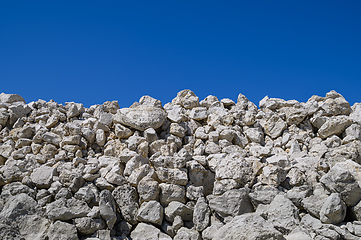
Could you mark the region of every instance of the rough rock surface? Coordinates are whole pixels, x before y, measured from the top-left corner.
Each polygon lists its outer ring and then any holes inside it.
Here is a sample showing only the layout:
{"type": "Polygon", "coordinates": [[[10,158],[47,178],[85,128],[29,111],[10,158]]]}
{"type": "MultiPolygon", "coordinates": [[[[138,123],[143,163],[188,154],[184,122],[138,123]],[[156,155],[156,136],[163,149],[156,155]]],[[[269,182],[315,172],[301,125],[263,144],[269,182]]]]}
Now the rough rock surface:
{"type": "Polygon", "coordinates": [[[128,108],[119,109],[118,101],[110,101],[87,108],[80,103],[68,102],[64,105],[51,101],[40,100],[28,103],[19,95],[0,93],[0,239],[38,240],[53,239],[107,240],[144,239],[182,240],[253,239],[293,239],[361,239],[361,103],[356,103],[352,107],[338,92],[330,91],[325,97],[313,96],[306,102],[266,97],[259,102],[259,108],[240,93],[236,102],[228,98],[220,100],[211,94],[201,101],[191,90],[183,90],[177,94],[173,100],[163,106],[161,102],[149,96],[145,96],[128,108]]]}

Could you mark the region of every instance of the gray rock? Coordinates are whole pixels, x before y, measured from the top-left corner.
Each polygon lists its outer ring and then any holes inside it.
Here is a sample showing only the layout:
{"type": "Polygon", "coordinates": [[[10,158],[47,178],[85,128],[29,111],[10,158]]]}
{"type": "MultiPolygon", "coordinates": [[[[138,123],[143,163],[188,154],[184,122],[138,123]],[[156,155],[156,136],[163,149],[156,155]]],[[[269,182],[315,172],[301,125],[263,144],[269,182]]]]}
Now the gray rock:
{"type": "Polygon", "coordinates": [[[101,219],[97,218],[84,217],[82,218],[76,218],[74,219],[74,223],[79,234],[84,235],[90,235],[97,231],[98,230],[102,229],[106,226],[105,222],[101,219]]]}
{"type": "Polygon", "coordinates": [[[205,198],[202,197],[198,198],[198,199],[194,208],[193,217],[193,222],[197,231],[202,231],[208,227],[210,220],[210,210],[207,203],[206,202],[205,198]]]}
{"type": "Polygon", "coordinates": [[[264,220],[262,217],[255,213],[247,213],[242,215],[234,217],[233,220],[226,224],[222,227],[218,229],[215,235],[212,240],[221,240],[225,239],[230,240],[237,240],[241,239],[245,240],[264,239],[283,240],[285,239],[281,233],[270,223],[264,220]]]}
{"type": "Polygon", "coordinates": [[[305,198],[301,201],[301,206],[308,212],[314,216],[318,218],[320,217],[320,212],[322,207],[324,203],[328,197],[329,196],[329,192],[324,189],[323,186],[317,185],[313,192],[313,194],[305,198]]]}
{"type": "Polygon", "coordinates": [[[40,167],[35,169],[34,170],[30,176],[31,179],[34,184],[39,188],[49,188],[52,182],[55,171],[55,168],[43,165],[43,166],[40,167]]]}
{"type": "Polygon", "coordinates": [[[133,133],[133,131],[120,124],[115,124],[114,129],[115,127],[115,135],[119,138],[126,138],[130,137],[133,133]]]}
{"type": "Polygon", "coordinates": [[[268,120],[264,126],[265,133],[269,136],[274,139],[280,136],[287,126],[286,122],[284,122],[281,118],[276,115],[274,116],[273,116],[268,120]]]}
{"type": "Polygon", "coordinates": [[[13,222],[12,222],[5,218],[2,218],[0,222],[0,239],[7,240],[25,240],[25,238],[21,235],[17,226],[14,226],[13,222]]]}
{"type": "Polygon", "coordinates": [[[101,217],[104,219],[109,229],[112,229],[115,223],[117,218],[116,215],[116,204],[114,199],[110,191],[108,190],[103,190],[100,194],[99,208],[101,217]]]}
{"type": "Polygon", "coordinates": [[[178,231],[176,235],[174,236],[173,240],[201,240],[201,236],[200,236],[199,232],[194,229],[189,229],[185,227],[181,227],[178,231]]]}
{"type": "Polygon", "coordinates": [[[337,224],[343,221],[346,215],[346,210],[347,208],[345,203],[343,202],[339,193],[332,193],[325,201],[321,209],[320,214],[320,219],[323,223],[332,224],[337,224]]]}
{"type": "Polygon", "coordinates": [[[7,103],[21,102],[25,103],[25,101],[20,95],[16,94],[9,94],[1,93],[0,96],[0,102],[7,103]]]}
{"type": "Polygon", "coordinates": [[[137,219],[136,215],[139,208],[138,201],[138,195],[136,189],[128,184],[123,184],[125,185],[119,186],[113,190],[112,194],[119,208],[119,209],[125,220],[132,224],[136,224],[137,223],[137,219]]]}
{"type": "Polygon", "coordinates": [[[43,240],[51,224],[51,221],[45,218],[38,215],[29,215],[25,214],[23,215],[18,217],[16,220],[17,225],[19,229],[20,234],[27,240],[43,240]]]}
{"type": "Polygon", "coordinates": [[[159,167],[157,168],[156,169],[156,173],[158,177],[162,182],[179,185],[185,185],[189,182],[188,181],[187,169],[175,169],[159,167]]]}
{"type": "Polygon", "coordinates": [[[210,209],[223,217],[230,216],[235,216],[254,211],[249,197],[249,189],[245,188],[240,189],[234,189],[227,191],[221,195],[218,196],[214,195],[208,195],[207,198],[209,205],[210,209]]]}
{"type": "MultiPolygon", "coordinates": [[[[272,223],[273,226],[283,233],[286,234],[290,233],[300,222],[298,208],[283,194],[278,194],[273,200],[267,207],[267,209],[263,211],[262,215],[264,215],[268,222],[272,223]]],[[[258,208],[257,211],[258,213],[258,208]]]]}
{"type": "Polygon", "coordinates": [[[352,213],[357,220],[360,221],[361,221],[361,200],[359,203],[351,208],[352,213]]]}
{"type": "Polygon", "coordinates": [[[188,90],[183,90],[177,93],[177,97],[172,100],[172,104],[176,105],[180,105],[185,108],[187,109],[191,109],[198,106],[199,104],[199,99],[192,91],[187,89],[188,90]]]}
{"type": "Polygon", "coordinates": [[[165,209],[164,214],[165,212],[165,216],[168,221],[173,222],[175,217],[178,216],[179,216],[183,219],[181,220],[190,221],[193,219],[193,210],[186,205],[180,202],[176,201],[171,201],[165,209]]]}
{"type": "Polygon", "coordinates": [[[151,240],[171,240],[173,239],[169,236],[163,233],[157,228],[152,225],[144,223],[139,223],[135,229],[131,232],[131,236],[130,234],[132,240],[146,240],[144,239],[151,240]]]}
{"type": "Polygon", "coordinates": [[[202,120],[207,118],[207,108],[203,107],[196,107],[192,109],[189,115],[189,117],[195,120],[202,120]]]}
{"type": "Polygon", "coordinates": [[[166,117],[166,113],[163,109],[144,105],[133,108],[125,108],[119,109],[115,115],[113,116],[113,120],[115,123],[119,123],[133,128],[138,130],[143,131],[148,128],[158,129],[163,123],[166,117]]]}
{"type": "MultiPolygon", "coordinates": [[[[72,195],[71,191],[67,188],[61,188],[57,193],[54,198],[56,200],[63,198],[64,199],[68,199],[72,197],[72,195]]],[[[82,199],[76,198],[80,200],[82,199]]]]}
{"type": "Polygon", "coordinates": [[[163,206],[167,206],[170,202],[175,201],[177,201],[185,204],[186,201],[185,196],[185,188],[186,187],[173,184],[161,183],[160,185],[159,183],[160,191],[160,202],[163,206]]]}
{"type": "Polygon", "coordinates": [[[273,186],[263,185],[259,185],[254,187],[253,191],[249,193],[249,196],[254,206],[258,206],[260,204],[270,204],[276,195],[278,195],[280,191],[276,188],[273,186]]]}
{"type": "Polygon", "coordinates": [[[320,182],[326,186],[330,191],[336,193],[340,193],[343,201],[349,206],[354,206],[360,201],[361,197],[361,189],[353,174],[346,168],[344,163],[338,163],[331,168],[329,172],[320,179],[320,182]]]}
{"type": "Polygon", "coordinates": [[[346,128],[352,124],[352,120],[351,120],[345,116],[336,116],[338,117],[333,117],[328,119],[321,127],[318,131],[319,136],[322,138],[326,138],[330,136],[335,134],[336,135],[341,134],[346,128]]]}
{"type": "Polygon", "coordinates": [[[145,202],[143,203],[138,210],[137,215],[137,217],[138,221],[143,222],[151,223],[159,226],[162,224],[163,220],[163,216],[164,212],[163,208],[159,202],[152,200],[153,201],[145,202]]]}
{"type": "Polygon", "coordinates": [[[48,218],[54,221],[55,220],[59,220],[66,221],[75,218],[86,217],[87,215],[91,210],[85,202],[74,198],[66,199],[66,200],[62,198],[51,203],[46,206],[46,214],[48,218]]]}
{"type": "Polygon", "coordinates": [[[16,195],[9,198],[5,204],[4,207],[0,213],[0,217],[5,217],[3,218],[9,219],[13,221],[17,219],[19,217],[25,214],[36,214],[37,212],[37,202],[32,198],[26,194],[25,193],[21,193],[16,195]]]}
{"type": "Polygon", "coordinates": [[[216,223],[218,224],[214,224],[208,227],[202,231],[202,236],[204,240],[212,240],[217,232],[217,230],[223,226],[223,224],[221,223],[216,223]]]}
{"type": "Polygon", "coordinates": [[[286,240],[312,240],[312,238],[307,234],[303,232],[296,232],[292,233],[286,236],[286,240]]]}
{"type": "Polygon", "coordinates": [[[155,200],[159,200],[159,191],[160,193],[159,187],[159,183],[151,178],[147,177],[145,177],[139,182],[137,188],[140,200],[140,202],[147,201],[155,200]]]}
{"type": "Polygon", "coordinates": [[[59,145],[62,140],[62,138],[57,134],[51,132],[47,132],[42,135],[42,139],[46,142],[52,144],[56,146],[60,146],[59,145]]]}
{"type": "Polygon", "coordinates": [[[302,200],[310,196],[312,192],[311,188],[307,185],[302,185],[304,186],[294,187],[288,191],[287,192],[286,194],[287,196],[297,207],[302,209],[302,200]]]}
{"type": "Polygon", "coordinates": [[[51,225],[47,234],[49,240],[78,240],[77,231],[76,227],[74,225],[64,222],[60,221],[56,221],[51,225]]]}

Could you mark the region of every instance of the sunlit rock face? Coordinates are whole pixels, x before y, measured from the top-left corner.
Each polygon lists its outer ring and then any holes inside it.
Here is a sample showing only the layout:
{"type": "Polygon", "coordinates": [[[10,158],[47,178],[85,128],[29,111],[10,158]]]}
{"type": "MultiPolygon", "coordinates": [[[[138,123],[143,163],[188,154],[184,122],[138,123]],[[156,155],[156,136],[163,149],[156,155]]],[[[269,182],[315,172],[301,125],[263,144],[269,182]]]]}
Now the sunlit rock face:
{"type": "Polygon", "coordinates": [[[249,101],[245,95],[239,94],[236,102],[229,98],[221,99],[210,95],[201,101],[192,90],[182,90],[171,102],[164,105],[160,101],[149,96],[145,96],[128,108],[119,109],[118,101],[110,101],[87,108],[80,103],[69,102],[64,105],[51,101],[40,100],[28,103],[19,95],[0,93],[0,239],[16,239],[34,240],[52,239],[113,240],[136,239],[191,240],[246,239],[361,239],[361,104],[356,102],[352,107],[338,92],[330,91],[325,97],[313,96],[306,102],[265,97],[257,105],[249,101]]]}

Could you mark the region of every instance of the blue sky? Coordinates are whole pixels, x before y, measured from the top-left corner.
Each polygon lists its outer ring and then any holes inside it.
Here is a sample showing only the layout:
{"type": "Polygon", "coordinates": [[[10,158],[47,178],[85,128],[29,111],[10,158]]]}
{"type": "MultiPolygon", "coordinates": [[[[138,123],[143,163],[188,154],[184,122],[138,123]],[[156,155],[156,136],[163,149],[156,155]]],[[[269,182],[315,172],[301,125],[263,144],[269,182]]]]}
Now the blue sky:
{"type": "Polygon", "coordinates": [[[171,1],[167,0],[142,1],[111,1],[76,0],[50,1],[13,1],[0,1],[0,92],[20,94],[28,102],[40,99],[51,100],[62,103],[69,101],[81,102],[87,107],[109,100],[118,100],[121,107],[127,107],[145,94],[161,100],[163,104],[171,101],[181,89],[192,89],[201,100],[209,95],[236,100],[240,92],[257,104],[265,96],[305,101],[313,95],[324,96],[330,89],[340,92],[351,104],[361,101],[361,0],[335,1],[331,0],[273,1],[265,0],[241,1],[171,1]]]}

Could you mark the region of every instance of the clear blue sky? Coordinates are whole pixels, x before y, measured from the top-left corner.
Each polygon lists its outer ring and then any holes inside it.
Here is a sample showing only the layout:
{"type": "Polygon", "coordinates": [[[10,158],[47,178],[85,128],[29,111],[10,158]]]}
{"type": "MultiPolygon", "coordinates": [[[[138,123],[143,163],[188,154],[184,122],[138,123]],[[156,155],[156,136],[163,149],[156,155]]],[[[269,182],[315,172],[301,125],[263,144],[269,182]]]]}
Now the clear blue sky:
{"type": "Polygon", "coordinates": [[[21,94],[27,102],[39,99],[54,100],[61,103],[68,101],[82,102],[87,107],[109,100],[118,100],[121,107],[127,107],[145,94],[161,100],[163,104],[171,101],[181,89],[192,89],[201,100],[208,95],[214,95],[221,99],[226,97],[236,100],[240,92],[257,104],[265,96],[305,101],[313,95],[323,96],[332,89],[340,92],[350,103],[361,102],[361,0],[311,0],[293,1],[287,0],[192,1],[186,0],[122,1],[67,0],[25,1],[0,1],[0,92],[21,94]]]}

